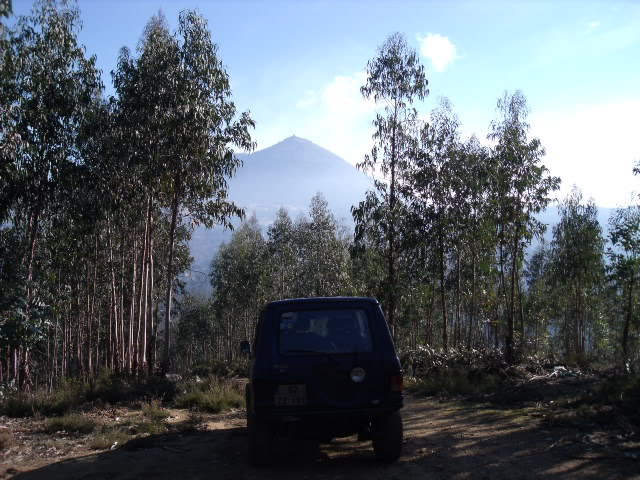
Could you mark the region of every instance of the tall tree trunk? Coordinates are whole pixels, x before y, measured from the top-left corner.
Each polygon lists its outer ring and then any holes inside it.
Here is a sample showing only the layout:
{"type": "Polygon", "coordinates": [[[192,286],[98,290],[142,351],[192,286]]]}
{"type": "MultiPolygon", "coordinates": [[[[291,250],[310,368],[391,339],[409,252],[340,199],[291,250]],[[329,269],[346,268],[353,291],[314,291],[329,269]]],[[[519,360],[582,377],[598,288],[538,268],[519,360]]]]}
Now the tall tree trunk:
{"type": "Polygon", "coordinates": [[[472,281],[471,302],[470,311],[469,326],[467,342],[467,349],[470,349],[472,344],[472,334],[475,323],[476,295],[476,244],[475,233],[472,239],[472,281]]]}
{"type": "Polygon", "coordinates": [[[110,225],[108,226],[109,255],[111,276],[111,305],[109,335],[109,348],[108,357],[110,358],[109,362],[109,368],[116,370],[119,370],[118,354],[119,336],[118,317],[119,319],[118,304],[118,299],[115,269],[115,261],[113,253],[113,243],[110,225]]]}
{"type": "Polygon", "coordinates": [[[506,341],[506,358],[508,363],[511,364],[515,362],[514,353],[514,331],[515,299],[515,287],[517,268],[518,246],[519,236],[518,234],[519,228],[516,224],[513,241],[511,277],[511,286],[509,310],[506,341]]]}
{"type": "Polygon", "coordinates": [[[623,356],[623,362],[628,362],[628,343],[629,331],[632,317],[633,313],[633,291],[635,275],[635,258],[633,264],[632,264],[630,280],[629,281],[627,296],[627,309],[624,327],[623,332],[622,342],[623,356]]]}
{"type": "Polygon", "coordinates": [[[169,236],[169,255],[167,269],[167,279],[165,303],[165,336],[164,355],[162,369],[164,373],[168,372],[171,367],[170,358],[170,322],[172,295],[173,279],[174,244],[179,204],[177,193],[174,195],[171,210],[172,215],[169,236]]]}
{"type": "Polygon", "coordinates": [[[442,319],[442,326],[443,330],[442,334],[443,348],[445,352],[448,351],[448,343],[447,320],[447,311],[445,293],[445,261],[444,242],[442,228],[440,226],[439,235],[440,267],[440,289],[441,297],[442,319]]]}
{"type": "Polygon", "coordinates": [[[146,291],[147,269],[148,264],[147,260],[148,252],[148,232],[149,226],[148,222],[149,214],[149,204],[147,201],[147,209],[145,215],[142,253],[140,261],[140,277],[137,302],[136,330],[135,333],[135,347],[134,368],[136,375],[140,371],[142,361],[140,357],[142,352],[141,339],[142,324],[146,315],[146,291]]]}
{"type": "Polygon", "coordinates": [[[518,278],[517,287],[518,298],[519,310],[519,322],[520,344],[520,351],[523,352],[525,351],[525,338],[524,317],[523,300],[523,296],[520,278],[518,278]]]}
{"type": "Polygon", "coordinates": [[[395,220],[396,192],[396,176],[397,148],[396,141],[397,119],[397,113],[398,107],[396,102],[394,106],[394,111],[391,144],[391,163],[390,167],[391,173],[390,194],[389,205],[390,211],[389,234],[388,268],[389,286],[388,324],[394,339],[396,335],[395,328],[395,305],[396,301],[395,266],[395,220]]]}
{"type": "Polygon", "coordinates": [[[154,250],[153,233],[153,215],[150,215],[149,248],[149,290],[148,309],[147,320],[144,326],[143,364],[147,367],[150,376],[153,372],[155,357],[151,356],[151,361],[148,360],[147,347],[147,343],[149,343],[149,350],[150,352],[155,341],[155,337],[153,334],[156,315],[154,315],[154,259],[153,254],[154,250]],[[148,330],[150,328],[151,338],[148,337],[148,330]]]}
{"type": "MultiPolygon", "coordinates": [[[[129,317],[127,350],[127,366],[128,372],[132,372],[134,368],[134,363],[136,354],[135,349],[135,332],[136,310],[137,294],[136,296],[137,270],[137,260],[138,256],[137,249],[137,239],[134,239],[132,250],[132,270],[131,283],[130,300],[129,317]]],[[[135,227],[133,230],[135,236],[135,227]]]]}
{"type": "Polygon", "coordinates": [[[462,301],[461,288],[461,258],[460,249],[458,249],[456,263],[456,309],[455,313],[456,317],[454,335],[454,347],[459,347],[461,342],[461,305],[462,301]]]}

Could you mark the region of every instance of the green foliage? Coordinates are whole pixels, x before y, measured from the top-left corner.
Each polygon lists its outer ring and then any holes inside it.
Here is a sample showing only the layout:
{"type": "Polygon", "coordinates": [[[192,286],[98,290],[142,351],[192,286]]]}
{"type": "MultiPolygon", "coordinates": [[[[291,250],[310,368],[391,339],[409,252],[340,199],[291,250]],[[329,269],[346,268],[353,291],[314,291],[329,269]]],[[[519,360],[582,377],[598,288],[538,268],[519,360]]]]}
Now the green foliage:
{"type": "Polygon", "coordinates": [[[546,227],[533,216],[545,208],[551,200],[550,195],[559,188],[560,178],[549,175],[548,169],[541,163],[545,151],[538,138],[529,139],[528,134],[530,127],[526,120],[529,112],[525,97],[519,90],[511,95],[506,92],[497,103],[499,118],[492,123],[488,139],[496,143],[492,153],[494,171],[491,176],[492,208],[495,221],[498,227],[498,239],[499,261],[507,327],[505,343],[507,359],[514,361],[515,337],[515,300],[524,246],[528,244],[534,236],[540,236],[546,227]],[[508,293],[505,275],[506,268],[510,268],[510,280],[508,293]]]}
{"type": "Polygon", "coordinates": [[[379,49],[378,55],[367,63],[367,82],[360,90],[365,99],[371,99],[384,106],[384,114],[378,113],[373,121],[374,131],[373,137],[374,145],[371,151],[357,167],[366,173],[381,174],[388,180],[374,179],[374,190],[367,193],[366,198],[352,209],[355,226],[355,240],[360,250],[369,243],[385,252],[387,271],[385,277],[385,303],[388,313],[388,321],[393,329],[398,291],[396,273],[398,260],[403,248],[403,237],[407,235],[405,221],[411,218],[406,215],[405,203],[409,192],[404,186],[411,169],[417,141],[413,134],[419,122],[417,110],[411,107],[414,101],[424,99],[428,94],[428,82],[417,52],[409,47],[404,36],[397,33],[390,36],[379,49]]]}
{"type": "Polygon", "coordinates": [[[550,272],[552,285],[557,293],[556,305],[566,321],[558,327],[565,332],[565,352],[577,362],[593,346],[587,345],[588,332],[592,329],[598,318],[598,297],[604,283],[604,265],[603,256],[604,240],[602,236],[602,229],[597,220],[597,208],[592,201],[583,205],[581,191],[575,189],[572,193],[559,207],[560,221],[553,229],[553,239],[551,245],[550,272]]]}
{"type": "Polygon", "coordinates": [[[93,419],[81,414],[68,414],[63,416],[47,419],[45,429],[46,433],[65,432],[69,432],[87,434],[92,433],[95,429],[97,425],[93,419]]]}
{"type": "Polygon", "coordinates": [[[609,220],[609,237],[611,244],[606,253],[609,260],[608,271],[610,281],[613,287],[613,296],[617,300],[614,304],[614,308],[620,316],[624,318],[621,326],[622,361],[640,364],[640,355],[637,348],[640,341],[640,322],[638,322],[638,290],[637,285],[640,260],[640,206],[631,206],[626,208],[615,210],[609,220]],[[629,352],[636,351],[635,358],[629,352]],[[632,349],[629,348],[629,343],[636,347],[632,349]]]}
{"type": "Polygon", "coordinates": [[[132,138],[132,151],[137,151],[137,137],[142,126],[144,138],[148,141],[143,146],[147,162],[140,165],[151,170],[147,173],[143,172],[144,178],[151,179],[150,194],[169,210],[171,218],[168,243],[168,260],[166,274],[164,361],[162,367],[167,368],[170,362],[170,317],[175,272],[173,263],[175,232],[187,212],[193,224],[203,224],[208,227],[218,224],[230,226],[230,217],[244,215],[243,209],[228,200],[226,179],[232,176],[240,163],[233,151],[235,147],[248,151],[254,148],[249,131],[255,125],[248,112],[236,116],[236,107],[232,101],[228,75],[217,55],[217,47],[213,42],[205,19],[195,11],[185,10],[179,16],[177,34],[170,35],[165,21],[161,16],[155,17],[148,24],[142,40],[139,58],[133,61],[126,50],[122,52],[119,72],[114,82],[121,93],[121,101],[124,108],[131,107],[133,118],[125,114],[126,134],[132,138]]]}

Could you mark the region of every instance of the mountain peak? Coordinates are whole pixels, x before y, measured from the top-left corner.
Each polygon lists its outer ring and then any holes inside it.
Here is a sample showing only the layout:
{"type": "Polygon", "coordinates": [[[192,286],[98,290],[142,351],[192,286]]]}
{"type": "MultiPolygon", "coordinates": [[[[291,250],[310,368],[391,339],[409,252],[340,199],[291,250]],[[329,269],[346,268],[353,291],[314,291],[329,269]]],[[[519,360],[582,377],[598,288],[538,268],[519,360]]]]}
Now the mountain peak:
{"type": "Polygon", "coordinates": [[[279,146],[287,146],[291,145],[304,146],[314,146],[319,148],[323,148],[318,146],[309,140],[295,135],[294,134],[280,141],[268,148],[279,146]]]}

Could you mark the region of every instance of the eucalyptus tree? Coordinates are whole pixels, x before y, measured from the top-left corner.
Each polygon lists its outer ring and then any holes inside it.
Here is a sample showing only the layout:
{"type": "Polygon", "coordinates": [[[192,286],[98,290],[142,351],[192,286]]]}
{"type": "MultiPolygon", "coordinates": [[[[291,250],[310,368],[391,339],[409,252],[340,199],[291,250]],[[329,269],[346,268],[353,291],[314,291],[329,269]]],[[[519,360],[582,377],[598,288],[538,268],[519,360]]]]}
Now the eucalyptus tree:
{"type": "Polygon", "coordinates": [[[311,199],[309,209],[309,221],[298,222],[296,235],[298,242],[298,250],[300,258],[299,269],[300,283],[302,287],[301,296],[333,296],[348,293],[351,289],[350,274],[350,260],[346,233],[336,220],[329,208],[327,202],[322,194],[318,193],[311,199]]]}
{"type": "Polygon", "coordinates": [[[623,359],[626,363],[629,359],[629,336],[632,325],[637,324],[637,309],[634,308],[638,301],[637,284],[640,262],[640,207],[634,205],[619,209],[613,211],[609,219],[609,238],[611,245],[607,250],[607,256],[609,260],[609,270],[611,278],[617,290],[621,292],[620,296],[624,307],[624,319],[621,340],[623,359]]]}
{"type": "Polygon", "coordinates": [[[502,294],[507,308],[506,358],[510,362],[514,362],[514,327],[515,297],[524,247],[531,241],[532,237],[543,233],[545,227],[533,216],[545,208],[552,199],[548,196],[560,186],[560,178],[549,175],[548,169],[541,163],[545,151],[537,137],[530,139],[528,135],[530,127],[526,121],[529,110],[524,96],[519,90],[512,94],[506,93],[497,103],[498,118],[491,123],[488,139],[495,144],[492,150],[494,170],[491,174],[494,215],[497,221],[498,231],[498,244],[502,294]],[[510,255],[510,291],[508,294],[504,270],[508,267],[506,255],[510,255]]]}
{"type": "Polygon", "coordinates": [[[456,200],[454,193],[455,187],[462,179],[457,177],[456,167],[459,163],[460,154],[459,121],[452,109],[451,103],[444,97],[430,114],[431,123],[423,125],[420,134],[420,148],[414,163],[409,184],[411,191],[410,209],[420,225],[419,234],[423,240],[435,246],[440,295],[440,305],[442,317],[442,346],[446,351],[449,346],[449,323],[447,319],[446,285],[447,259],[456,225],[457,219],[453,211],[456,200]]]}
{"type": "MultiPolygon", "coordinates": [[[[24,271],[26,286],[26,306],[24,321],[29,322],[39,316],[38,309],[42,302],[37,296],[44,292],[45,275],[38,277],[36,265],[39,249],[43,250],[43,258],[49,256],[46,244],[40,245],[63,209],[68,195],[81,181],[82,158],[80,154],[78,138],[87,110],[91,109],[101,92],[102,86],[94,57],[86,58],[84,48],[77,43],[77,36],[81,26],[78,9],[74,4],[52,0],[36,1],[30,16],[19,17],[9,32],[10,41],[3,53],[3,88],[2,149],[3,163],[8,160],[6,170],[10,171],[9,200],[3,194],[1,215],[8,220],[20,235],[20,262],[24,271]],[[10,76],[9,87],[5,90],[6,75],[10,76]]],[[[17,348],[24,369],[30,366],[30,346],[26,344],[17,348]]]]}
{"type": "Polygon", "coordinates": [[[268,263],[266,276],[266,280],[270,286],[270,294],[273,299],[282,299],[295,297],[295,280],[299,268],[295,242],[295,237],[294,224],[286,209],[280,208],[277,213],[274,222],[268,227],[267,234],[267,245],[268,263]]]}
{"type": "Polygon", "coordinates": [[[235,341],[252,336],[260,309],[266,298],[264,279],[267,272],[267,244],[262,235],[261,227],[254,215],[246,221],[234,232],[230,242],[220,246],[212,261],[210,278],[213,289],[212,295],[215,314],[221,321],[225,336],[227,360],[231,360],[234,349],[235,341]]]}
{"type": "Polygon", "coordinates": [[[467,329],[466,347],[471,348],[474,338],[474,332],[478,332],[480,325],[477,319],[482,312],[479,292],[488,290],[494,283],[495,270],[494,266],[495,247],[494,223],[489,207],[490,203],[490,190],[491,156],[488,148],[482,145],[476,137],[472,136],[460,145],[460,153],[455,167],[456,175],[454,207],[455,215],[458,219],[455,240],[462,259],[463,279],[469,297],[467,312],[467,329]]]}
{"type": "Polygon", "coordinates": [[[54,211],[77,165],[81,160],[78,155],[77,138],[84,114],[92,105],[102,87],[98,70],[95,65],[95,57],[86,58],[84,50],[77,42],[77,35],[81,26],[78,9],[63,2],[61,7],[56,0],[43,0],[36,3],[31,16],[19,18],[14,28],[10,54],[20,67],[16,71],[15,87],[16,95],[15,115],[10,121],[9,129],[19,135],[22,140],[15,159],[19,197],[16,202],[19,206],[13,218],[14,223],[25,222],[27,231],[23,262],[27,267],[28,281],[32,279],[37,242],[42,232],[42,223],[46,222],[49,214],[54,211]]]}
{"type": "Polygon", "coordinates": [[[550,321],[554,315],[554,308],[558,295],[551,283],[550,272],[551,250],[543,241],[535,249],[527,259],[524,277],[526,281],[527,293],[523,307],[526,313],[529,342],[531,350],[535,353],[542,351],[549,354],[550,321]]]}
{"type": "Polygon", "coordinates": [[[364,161],[358,164],[358,168],[373,175],[381,174],[385,179],[374,179],[374,191],[368,192],[364,201],[351,209],[356,225],[356,241],[362,241],[369,231],[374,230],[386,243],[387,283],[386,305],[388,324],[394,329],[396,302],[396,269],[398,242],[398,225],[407,191],[404,186],[416,146],[415,127],[418,121],[417,111],[411,106],[415,100],[423,100],[428,94],[428,83],[424,69],[415,50],[409,47],[403,34],[395,33],[390,36],[378,50],[378,55],[367,63],[367,80],[361,91],[363,97],[383,106],[383,113],[378,113],[373,122],[375,130],[373,137],[374,144],[370,155],[365,155],[364,161]]]}
{"type": "Polygon", "coordinates": [[[600,295],[604,281],[604,240],[601,227],[597,219],[597,208],[592,200],[584,204],[580,190],[574,188],[572,192],[559,206],[560,221],[553,229],[553,239],[551,243],[551,264],[553,283],[563,294],[559,296],[561,314],[564,319],[564,325],[559,326],[565,335],[565,348],[568,355],[581,358],[587,350],[587,342],[592,336],[593,324],[597,319],[597,300],[600,295]]]}
{"type": "Polygon", "coordinates": [[[11,0],[1,0],[0,5],[0,224],[4,223],[12,206],[15,193],[13,189],[13,179],[16,167],[14,157],[19,137],[16,133],[9,129],[12,111],[15,107],[15,71],[17,66],[12,57],[9,29],[4,25],[4,18],[8,18],[12,14],[11,0]]]}
{"type": "Polygon", "coordinates": [[[195,365],[203,365],[209,363],[214,357],[215,353],[216,328],[212,303],[207,299],[196,296],[186,295],[182,302],[178,321],[175,330],[176,347],[178,366],[182,369],[190,369],[195,365]]]}
{"type": "MultiPolygon", "coordinates": [[[[179,41],[170,33],[164,16],[160,13],[149,19],[139,43],[137,59],[125,46],[120,51],[117,68],[112,74],[117,96],[112,100],[113,112],[112,145],[118,145],[119,149],[110,153],[114,161],[109,162],[113,167],[110,177],[114,182],[112,193],[116,218],[109,219],[128,231],[133,267],[127,275],[131,277],[129,306],[129,331],[126,351],[129,369],[144,369],[147,362],[148,338],[158,327],[151,321],[153,306],[158,301],[152,293],[157,283],[153,265],[158,263],[156,231],[163,216],[163,185],[168,174],[166,156],[170,154],[175,139],[171,134],[179,105],[174,89],[180,66],[179,41]]],[[[167,283],[166,268],[164,285],[175,289],[174,279],[167,283]]],[[[176,276],[177,268],[171,255],[172,277],[176,276]]],[[[171,304],[164,314],[171,314],[171,304]]],[[[179,224],[173,226],[174,237],[179,224]]],[[[168,349],[170,342],[164,343],[168,349]]],[[[166,263],[169,257],[162,258],[166,263]]]]}
{"type": "Polygon", "coordinates": [[[166,207],[170,213],[169,245],[166,271],[164,368],[169,368],[171,303],[175,277],[174,260],[175,233],[177,226],[188,218],[192,225],[202,224],[209,228],[217,223],[230,227],[230,217],[243,215],[243,210],[228,200],[226,179],[234,174],[241,162],[234,154],[233,147],[251,151],[254,147],[249,131],[255,125],[247,111],[238,115],[231,97],[229,78],[218,56],[217,47],[213,42],[205,19],[193,11],[185,11],[180,14],[177,34],[169,35],[163,21],[151,20],[138,62],[139,86],[139,102],[146,103],[145,93],[157,100],[152,102],[159,136],[144,139],[148,142],[161,141],[163,149],[152,156],[153,175],[157,180],[157,198],[161,205],[166,207]]]}

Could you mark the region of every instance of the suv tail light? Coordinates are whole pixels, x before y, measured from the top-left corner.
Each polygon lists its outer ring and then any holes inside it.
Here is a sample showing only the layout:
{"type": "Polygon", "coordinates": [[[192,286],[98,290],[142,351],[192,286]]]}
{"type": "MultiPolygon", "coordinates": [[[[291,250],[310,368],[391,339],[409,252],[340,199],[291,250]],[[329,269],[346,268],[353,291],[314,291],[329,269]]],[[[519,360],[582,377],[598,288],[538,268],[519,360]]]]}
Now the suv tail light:
{"type": "Polygon", "coordinates": [[[395,375],[391,376],[391,391],[394,392],[402,392],[403,390],[403,375],[399,374],[401,375],[395,375]]]}

